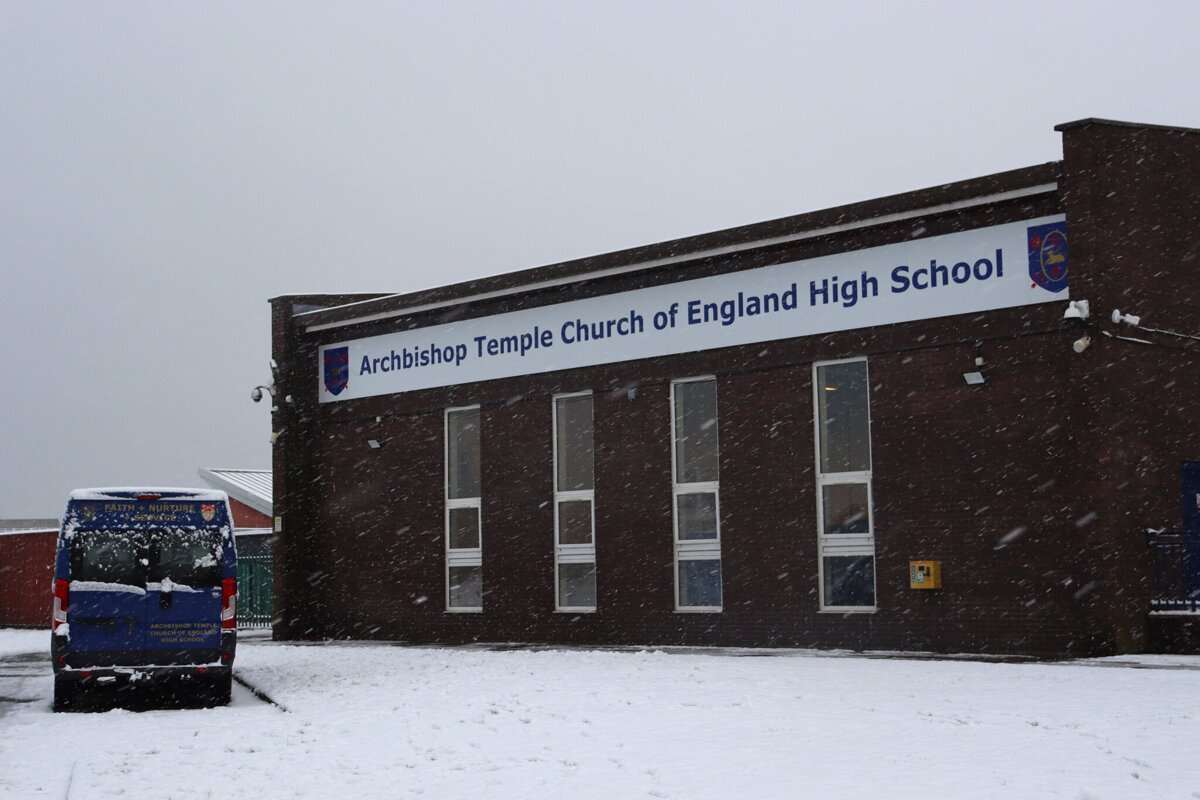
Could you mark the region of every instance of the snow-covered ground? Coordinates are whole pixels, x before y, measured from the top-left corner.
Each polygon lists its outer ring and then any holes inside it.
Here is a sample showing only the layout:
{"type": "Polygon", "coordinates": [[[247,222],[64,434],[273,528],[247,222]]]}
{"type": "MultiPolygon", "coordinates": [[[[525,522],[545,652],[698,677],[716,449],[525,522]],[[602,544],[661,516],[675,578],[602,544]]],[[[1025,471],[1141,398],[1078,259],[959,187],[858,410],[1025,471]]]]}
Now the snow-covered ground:
{"type": "Polygon", "coordinates": [[[358,645],[288,646],[246,640],[238,651],[238,671],[287,710],[263,703],[242,689],[228,709],[51,714],[51,670],[18,655],[46,651],[46,632],[0,631],[0,693],[18,701],[0,704],[0,796],[7,798],[472,798],[838,798],[1200,798],[1200,658],[1098,660],[1071,664],[1013,664],[844,657],[795,652],[769,657],[709,653],[451,649],[358,645]]]}

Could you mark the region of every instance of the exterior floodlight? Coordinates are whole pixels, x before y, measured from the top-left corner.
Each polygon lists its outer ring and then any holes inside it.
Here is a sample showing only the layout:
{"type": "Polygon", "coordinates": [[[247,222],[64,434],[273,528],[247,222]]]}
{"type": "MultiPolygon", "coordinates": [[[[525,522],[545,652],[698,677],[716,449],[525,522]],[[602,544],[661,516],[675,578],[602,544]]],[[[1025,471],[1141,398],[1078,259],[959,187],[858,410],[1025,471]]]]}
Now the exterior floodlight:
{"type": "Polygon", "coordinates": [[[1079,300],[1075,301],[1070,301],[1068,306],[1063,315],[1063,319],[1070,320],[1086,320],[1090,315],[1089,302],[1086,300],[1079,300]]]}
{"type": "Polygon", "coordinates": [[[984,373],[984,359],[980,351],[981,343],[977,343],[976,348],[976,355],[974,359],[975,370],[964,372],[963,377],[967,384],[972,386],[985,384],[986,380],[984,373]]]}
{"type": "Polygon", "coordinates": [[[1091,345],[1091,338],[1087,334],[1077,339],[1073,344],[1073,348],[1076,353],[1082,353],[1091,345]]]}
{"type": "Polygon", "coordinates": [[[1119,324],[1123,322],[1132,326],[1136,326],[1140,325],[1140,317],[1132,314],[1123,314],[1114,308],[1111,317],[1113,324],[1119,324]]]}

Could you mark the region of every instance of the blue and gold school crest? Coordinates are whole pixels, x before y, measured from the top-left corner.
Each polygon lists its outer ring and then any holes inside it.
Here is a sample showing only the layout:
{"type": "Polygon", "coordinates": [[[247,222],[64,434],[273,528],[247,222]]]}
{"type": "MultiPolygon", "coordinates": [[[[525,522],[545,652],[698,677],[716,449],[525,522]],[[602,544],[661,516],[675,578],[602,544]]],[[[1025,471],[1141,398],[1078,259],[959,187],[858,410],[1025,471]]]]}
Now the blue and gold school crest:
{"type": "Polygon", "coordinates": [[[1062,291],[1068,287],[1068,247],[1065,221],[1032,226],[1027,229],[1029,272],[1034,285],[1055,293],[1062,291]]]}
{"type": "Polygon", "coordinates": [[[331,348],[324,351],[324,387],[335,396],[339,394],[347,387],[349,374],[348,353],[348,346],[331,348]]]}

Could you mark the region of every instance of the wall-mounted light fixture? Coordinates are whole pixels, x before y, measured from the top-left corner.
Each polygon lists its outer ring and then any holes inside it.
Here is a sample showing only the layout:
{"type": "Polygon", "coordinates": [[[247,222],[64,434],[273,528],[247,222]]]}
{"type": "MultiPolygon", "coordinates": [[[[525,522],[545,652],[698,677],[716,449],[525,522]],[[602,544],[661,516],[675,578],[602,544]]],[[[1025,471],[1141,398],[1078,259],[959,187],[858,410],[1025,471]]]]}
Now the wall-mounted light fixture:
{"type": "Polygon", "coordinates": [[[381,449],[381,444],[378,440],[374,439],[368,439],[367,442],[369,448],[373,450],[381,449]]]}
{"type": "Polygon", "coordinates": [[[1114,309],[1111,315],[1111,319],[1114,325],[1115,324],[1125,323],[1135,327],[1139,325],[1141,321],[1139,316],[1131,314],[1123,314],[1118,310],[1114,309]]]}
{"type": "Polygon", "coordinates": [[[1074,351],[1081,354],[1091,346],[1091,337],[1085,334],[1085,335],[1074,341],[1072,346],[1074,351]]]}
{"type": "Polygon", "coordinates": [[[975,369],[970,371],[966,371],[962,373],[965,383],[972,386],[986,384],[986,377],[984,373],[984,367],[985,363],[981,351],[981,343],[976,343],[976,354],[974,360],[975,369]]]}

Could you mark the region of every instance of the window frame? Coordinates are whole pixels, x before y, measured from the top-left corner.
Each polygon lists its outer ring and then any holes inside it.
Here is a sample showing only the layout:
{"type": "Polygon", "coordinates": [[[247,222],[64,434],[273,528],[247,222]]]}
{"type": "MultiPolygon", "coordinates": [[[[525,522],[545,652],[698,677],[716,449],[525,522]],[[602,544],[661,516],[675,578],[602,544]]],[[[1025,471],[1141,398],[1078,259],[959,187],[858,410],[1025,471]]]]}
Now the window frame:
{"type": "Polygon", "coordinates": [[[556,393],[551,397],[552,413],[553,520],[554,574],[553,592],[555,613],[596,613],[598,606],[598,573],[596,561],[595,458],[594,395],[591,390],[556,393]],[[559,491],[559,431],[558,420],[560,400],[586,396],[591,398],[592,440],[590,451],[592,462],[592,489],[559,491]],[[560,566],[564,564],[574,564],[591,563],[596,582],[597,597],[595,606],[565,606],[560,603],[560,566]],[[589,504],[591,533],[590,544],[561,544],[560,503],[586,500],[589,504]]]}
{"type": "Polygon", "coordinates": [[[723,561],[722,555],[721,510],[719,486],[720,482],[720,433],[719,388],[715,374],[673,379],[670,385],[670,436],[673,532],[673,577],[675,609],[676,613],[722,613],[724,604],[724,572],[722,563],[720,588],[721,604],[713,606],[681,606],[680,601],[680,563],[687,561],[723,561]],[[677,400],[676,387],[681,384],[701,382],[712,381],[717,412],[716,451],[717,481],[678,483],[677,400]],[[679,496],[687,494],[713,494],[716,535],[713,539],[681,540],[679,534],[679,496]]]}
{"type": "Polygon", "coordinates": [[[444,609],[446,613],[483,613],[482,581],[483,529],[482,510],[482,421],[481,404],[465,406],[445,407],[443,418],[443,459],[444,463],[443,492],[445,506],[444,513],[444,609]],[[450,498],[450,471],[451,459],[450,418],[452,414],[472,410],[479,411],[480,461],[480,496],[469,498],[450,498]],[[479,606],[451,606],[450,573],[452,567],[479,567],[481,574],[481,593],[479,606]],[[478,548],[450,548],[451,511],[466,508],[477,509],[478,531],[478,548]]]}
{"type": "Polygon", "coordinates": [[[819,612],[844,614],[851,613],[875,613],[879,608],[877,572],[876,568],[873,475],[874,450],[871,438],[871,394],[869,361],[867,355],[812,362],[812,387],[814,439],[814,461],[816,508],[819,612]],[[869,450],[868,470],[822,473],[821,446],[821,383],[818,378],[822,367],[858,362],[863,363],[866,377],[866,438],[869,450]],[[870,556],[872,560],[872,587],[873,605],[867,606],[827,605],[825,601],[825,558],[870,556]],[[866,534],[825,533],[824,487],[837,485],[865,485],[867,492],[867,513],[868,529],[866,534]]]}

